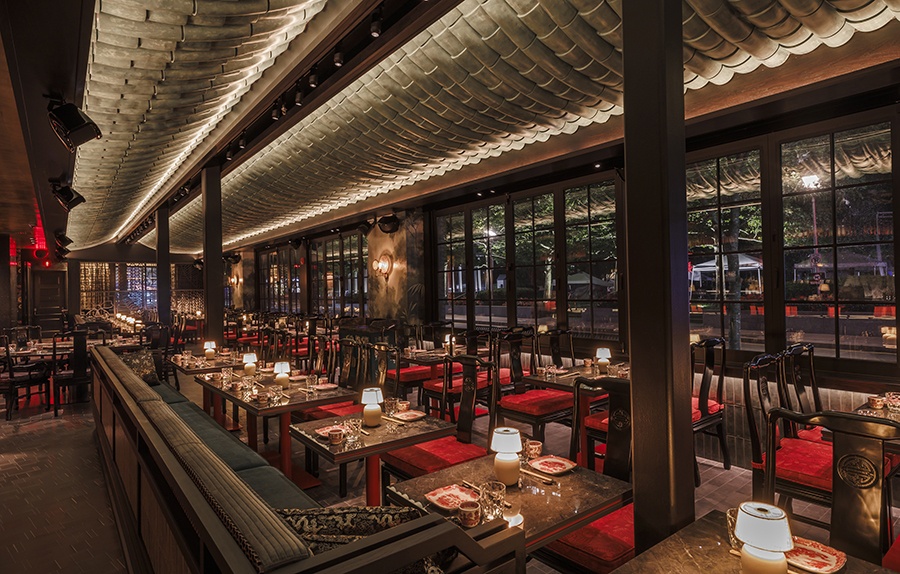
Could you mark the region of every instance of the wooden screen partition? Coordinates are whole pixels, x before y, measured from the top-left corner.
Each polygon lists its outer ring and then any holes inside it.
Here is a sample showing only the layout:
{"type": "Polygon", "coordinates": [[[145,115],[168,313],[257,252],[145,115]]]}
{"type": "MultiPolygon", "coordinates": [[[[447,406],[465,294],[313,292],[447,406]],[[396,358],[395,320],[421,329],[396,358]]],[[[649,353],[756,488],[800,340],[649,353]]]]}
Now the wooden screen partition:
{"type": "MultiPolygon", "coordinates": [[[[261,571],[246,555],[141,407],[96,348],[91,353],[94,377],[93,408],[104,471],[129,573],[190,573],[227,572],[257,574],[261,571]]],[[[325,553],[268,568],[266,572],[281,574],[321,573],[326,574],[360,574],[377,571],[388,572],[447,548],[455,548],[460,552],[452,570],[463,572],[503,573],[524,572],[525,552],[523,532],[499,520],[466,532],[436,514],[423,517],[325,553]]]]}

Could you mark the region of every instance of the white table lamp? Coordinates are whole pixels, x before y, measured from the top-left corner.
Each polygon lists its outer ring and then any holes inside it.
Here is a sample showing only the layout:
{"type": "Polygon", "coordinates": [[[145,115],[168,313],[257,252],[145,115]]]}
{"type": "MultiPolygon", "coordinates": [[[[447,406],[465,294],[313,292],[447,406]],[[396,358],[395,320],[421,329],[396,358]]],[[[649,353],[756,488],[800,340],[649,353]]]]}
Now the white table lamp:
{"type": "Polygon", "coordinates": [[[497,427],[493,432],[490,449],[496,452],[494,464],[494,473],[497,479],[508,486],[518,484],[520,464],[518,454],[522,449],[521,437],[518,429],[507,427],[497,427]]]}
{"type": "Polygon", "coordinates": [[[744,502],[739,507],[734,534],[743,544],[741,555],[742,574],[785,574],[787,570],[787,563],[784,553],[792,549],[793,545],[789,523],[785,512],[776,506],[755,502],[744,502]]]}
{"type": "Polygon", "coordinates": [[[290,372],[290,363],[286,361],[280,361],[275,363],[274,367],[275,379],[275,383],[279,385],[283,388],[287,388],[291,385],[289,380],[290,372]]]}
{"type": "Polygon", "coordinates": [[[245,353],[243,356],[243,360],[244,366],[243,370],[245,376],[254,376],[256,373],[256,367],[257,355],[254,353],[245,353]]]}
{"type": "Polygon", "coordinates": [[[604,348],[602,347],[597,349],[595,357],[599,372],[604,374],[607,373],[610,362],[611,352],[609,348],[604,348]]]}
{"type": "Polygon", "coordinates": [[[375,387],[370,388],[365,388],[362,392],[361,401],[364,405],[363,417],[365,426],[370,427],[378,426],[381,422],[382,412],[379,403],[383,402],[383,397],[381,388],[375,387]]]}
{"type": "Polygon", "coordinates": [[[215,357],[216,353],[216,343],[213,341],[205,341],[204,344],[204,348],[205,356],[207,360],[211,360],[215,357]]]}

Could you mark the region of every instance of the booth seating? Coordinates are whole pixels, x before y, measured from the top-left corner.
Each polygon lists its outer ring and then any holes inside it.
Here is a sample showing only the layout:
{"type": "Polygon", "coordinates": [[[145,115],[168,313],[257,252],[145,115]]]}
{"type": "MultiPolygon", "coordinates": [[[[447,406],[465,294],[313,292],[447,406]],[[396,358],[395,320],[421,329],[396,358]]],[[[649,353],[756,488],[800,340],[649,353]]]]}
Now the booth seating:
{"type": "Polygon", "coordinates": [[[131,368],[107,346],[90,350],[94,377],[93,407],[104,468],[118,526],[122,534],[129,572],[210,572],[349,573],[393,570],[420,563],[444,549],[459,551],[458,561],[469,562],[462,570],[488,570],[498,566],[507,571],[524,571],[524,535],[500,527],[471,535],[437,516],[423,516],[337,547],[317,546],[296,526],[314,520],[320,506],[251,449],[219,426],[198,407],[166,384],[151,386],[138,372],[142,361],[129,358],[131,368]]]}

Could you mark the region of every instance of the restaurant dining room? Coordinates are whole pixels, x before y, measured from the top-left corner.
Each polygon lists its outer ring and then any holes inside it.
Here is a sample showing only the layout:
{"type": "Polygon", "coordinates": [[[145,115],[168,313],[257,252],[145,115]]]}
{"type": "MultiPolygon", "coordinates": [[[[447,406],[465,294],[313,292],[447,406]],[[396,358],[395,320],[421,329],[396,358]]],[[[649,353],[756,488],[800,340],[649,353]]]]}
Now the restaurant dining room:
{"type": "Polygon", "coordinates": [[[900,147],[900,0],[31,0],[1,2],[0,15],[0,572],[7,573],[251,574],[496,573],[557,574],[900,573],[900,478],[900,384],[895,273],[900,173],[891,151],[900,147]]]}

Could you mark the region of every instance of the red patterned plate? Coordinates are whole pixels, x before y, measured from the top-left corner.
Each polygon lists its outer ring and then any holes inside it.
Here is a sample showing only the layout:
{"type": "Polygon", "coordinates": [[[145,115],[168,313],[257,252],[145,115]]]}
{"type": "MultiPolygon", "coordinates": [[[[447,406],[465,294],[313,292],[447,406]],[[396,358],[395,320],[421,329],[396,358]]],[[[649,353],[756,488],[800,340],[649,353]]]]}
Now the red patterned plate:
{"type": "Polygon", "coordinates": [[[347,433],[350,429],[343,425],[330,425],[328,426],[316,429],[315,432],[321,436],[327,438],[330,431],[334,429],[339,429],[347,433]]]}
{"type": "Polygon", "coordinates": [[[435,490],[425,495],[426,499],[433,504],[445,510],[455,510],[462,502],[478,500],[478,496],[473,490],[460,486],[456,484],[452,484],[435,490]]]}
{"type": "Polygon", "coordinates": [[[785,553],[787,561],[792,566],[818,574],[829,574],[839,571],[845,566],[847,558],[845,553],[815,541],[810,540],[796,536],[793,536],[794,549],[785,553]]]}
{"type": "Polygon", "coordinates": [[[536,470],[551,475],[557,475],[568,471],[578,465],[567,459],[553,455],[547,455],[529,461],[529,465],[536,470]]]}
{"type": "Polygon", "coordinates": [[[420,420],[427,415],[423,412],[415,410],[407,410],[409,411],[398,412],[393,415],[393,418],[403,421],[407,422],[420,420]]]}

